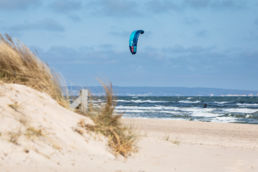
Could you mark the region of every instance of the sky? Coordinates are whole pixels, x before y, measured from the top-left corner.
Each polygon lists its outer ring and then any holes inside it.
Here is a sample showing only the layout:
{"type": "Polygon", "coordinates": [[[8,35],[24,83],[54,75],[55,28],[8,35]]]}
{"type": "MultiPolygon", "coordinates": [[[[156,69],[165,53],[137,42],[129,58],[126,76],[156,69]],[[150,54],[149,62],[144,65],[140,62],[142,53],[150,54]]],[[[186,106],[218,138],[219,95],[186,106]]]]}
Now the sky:
{"type": "Polygon", "coordinates": [[[7,33],[14,38],[23,42],[56,72],[62,75],[67,85],[90,86],[100,85],[98,79],[119,86],[142,86],[201,87],[258,90],[258,0],[252,0],[83,0],[0,0],[0,33],[7,33]],[[129,37],[132,31],[141,29],[146,32],[139,37],[137,55],[131,55],[128,45],[129,37]]]}

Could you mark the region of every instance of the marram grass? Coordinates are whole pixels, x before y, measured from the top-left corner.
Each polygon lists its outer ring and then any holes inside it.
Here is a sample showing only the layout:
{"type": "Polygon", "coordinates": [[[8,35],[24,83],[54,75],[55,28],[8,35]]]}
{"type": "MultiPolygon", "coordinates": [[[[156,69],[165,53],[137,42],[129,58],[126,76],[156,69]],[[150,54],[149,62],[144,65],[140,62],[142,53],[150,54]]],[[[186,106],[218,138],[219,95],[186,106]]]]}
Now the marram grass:
{"type": "Polygon", "coordinates": [[[95,125],[89,125],[83,126],[88,130],[93,131],[97,133],[100,133],[107,137],[109,146],[113,151],[116,154],[122,155],[122,156],[126,157],[130,155],[131,153],[136,151],[136,137],[134,133],[133,132],[132,128],[128,127],[121,123],[121,119],[122,115],[117,114],[116,115],[114,111],[116,104],[115,100],[113,100],[112,88],[111,84],[108,88],[107,86],[103,84],[106,94],[106,101],[104,105],[103,105],[99,108],[94,108],[91,103],[89,107],[88,113],[83,115],[89,116],[93,121],[94,121],[95,125]]]}
{"type": "Polygon", "coordinates": [[[35,89],[41,92],[44,92],[48,94],[60,104],[63,106],[68,107],[68,101],[64,98],[60,84],[60,78],[58,75],[51,71],[49,67],[43,62],[27,47],[23,43],[19,41],[14,41],[9,35],[5,34],[4,36],[0,34],[0,81],[7,83],[13,83],[25,85],[35,89]]]}

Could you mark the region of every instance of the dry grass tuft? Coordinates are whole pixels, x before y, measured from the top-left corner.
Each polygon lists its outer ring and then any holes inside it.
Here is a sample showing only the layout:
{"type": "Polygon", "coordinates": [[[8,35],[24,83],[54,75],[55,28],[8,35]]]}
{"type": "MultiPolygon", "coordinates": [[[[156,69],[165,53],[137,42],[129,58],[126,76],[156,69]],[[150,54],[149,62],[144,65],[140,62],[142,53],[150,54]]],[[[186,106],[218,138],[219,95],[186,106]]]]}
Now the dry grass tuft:
{"type": "Polygon", "coordinates": [[[88,130],[93,131],[97,133],[100,133],[107,137],[109,146],[113,151],[115,154],[119,154],[125,157],[126,157],[136,150],[135,141],[136,143],[136,136],[133,134],[132,129],[127,127],[122,124],[120,120],[122,116],[114,113],[114,108],[115,110],[116,103],[113,99],[112,87],[111,85],[108,87],[103,84],[106,94],[106,104],[101,107],[97,109],[90,105],[89,111],[86,115],[88,116],[94,121],[95,125],[90,125],[86,124],[85,127],[84,125],[80,120],[79,125],[82,127],[84,127],[88,130]]]}
{"type": "Polygon", "coordinates": [[[22,134],[20,130],[17,132],[8,132],[9,140],[10,142],[16,145],[18,145],[18,140],[21,135],[22,134]]]}
{"type": "Polygon", "coordinates": [[[180,143],[180,141],[176,140],[174,140],[170,141],[174,144],[179,145],[180,143]]]}
{"type": "Polygon", "coordinates": [[[33,127],[28,127],[26,130],[25,135],[29,138],[38,137],[43,136],[43,131],[41,129],[37,129],[33,127]]]}
{"type": "Polygon", "coordinates": [[[43,136],[44,136],[44,134],[42,130],[41,129],[37,129],[33,127],[29,127],[24,131],[20,129],[19,129],[16,131],[10,131],[3,134],[8,136],[7,137],[8,141],[16,145],[19,145],[19,141],[18,143],[20,137],[25,136],[28,138],[26,139],[30,139],[34,140],[32,139],[37,138],[43,136]]]}
{"type": "MultiPolygon", "coordinates": [[[[77,128],[75,128],[74,131],[81,135],[83,135],[84,134],[84,130],[77,128]]],[[[79,124],[80,126],[80,123],[79,124]]]]}
{"type": "Polygon", "coordinates": [[[68,108],[68,101],[63,97],[62,90],[60,86],[60,77],[55,73],[52,72],[48,66],[44,63],[22,43],[19,41],[14,41],[9,35],[5,34],[4,36],[0,34],[0,81],[7,83],[13,83],[22,84],[33,88],[39,91],[44,92],[48,94],[60,104],[68,108]]]}
{"type": "Polygon", "coordinates": [[[167,137],[166,135],[164,139],[169,142],[174,144],[179,145],[180,143],[180,141],[178,140],[171,140],[169,134],[167,137]]]}
{"type": "Polygon", "coordinates": [[[15,103],[7,105],[9,106],[9,107],[16,111],[18,111],[19,105],[16,101],[15,103]]]}

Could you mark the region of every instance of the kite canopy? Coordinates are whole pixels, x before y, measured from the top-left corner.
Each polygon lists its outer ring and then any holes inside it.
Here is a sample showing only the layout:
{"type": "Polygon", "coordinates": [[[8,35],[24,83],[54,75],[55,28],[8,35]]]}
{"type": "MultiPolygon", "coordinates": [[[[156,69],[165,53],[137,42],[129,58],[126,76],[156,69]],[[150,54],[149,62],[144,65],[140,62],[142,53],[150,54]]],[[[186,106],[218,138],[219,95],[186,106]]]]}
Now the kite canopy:
{"type": "Polygon", "coordinates": [[[137,31],[133,31],[130,36],[129,43],[129,48],[131,52],[133,55],[136,54],[137,50],[137,44],[139,36],[139,35],[144,33],[144,31],[142,30],[135,30],[137,31]]]}

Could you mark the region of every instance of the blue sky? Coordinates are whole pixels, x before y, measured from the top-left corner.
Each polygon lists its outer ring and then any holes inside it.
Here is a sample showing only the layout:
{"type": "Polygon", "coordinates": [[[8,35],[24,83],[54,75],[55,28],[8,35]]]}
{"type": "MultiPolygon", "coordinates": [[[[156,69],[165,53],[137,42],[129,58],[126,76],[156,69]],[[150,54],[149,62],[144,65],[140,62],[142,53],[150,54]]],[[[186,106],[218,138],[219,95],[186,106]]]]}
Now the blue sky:
{"type": "Polygon", "coordinates": [[[7,33],[23,42],[39,55],[41,59],[48,63],[51,68],[62,74],[68,85],[90,86],[99,84],[97,80],[109,81],[118,86],[173,86],[196,87],[228,88],[254,90],[258,90],[258,1],[254,0],[134,0],[15,0],[0,0],[0,33],[7,33]],[[139,38],[138,51],[136,55],[131,55],[128,46],[129,33],[137,29],[142,29],[146,32],[139,38]]]}

